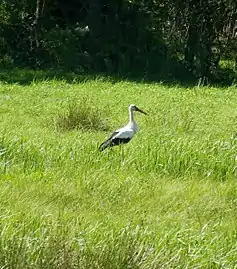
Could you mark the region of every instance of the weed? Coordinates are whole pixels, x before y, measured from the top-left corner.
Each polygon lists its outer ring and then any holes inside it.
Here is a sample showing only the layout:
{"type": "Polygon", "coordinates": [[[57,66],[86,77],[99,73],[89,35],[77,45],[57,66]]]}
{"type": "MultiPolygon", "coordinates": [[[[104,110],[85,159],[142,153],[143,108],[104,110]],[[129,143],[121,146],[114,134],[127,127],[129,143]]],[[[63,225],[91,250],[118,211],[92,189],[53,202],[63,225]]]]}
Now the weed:
{"type": "Polygon", "coordinates": [[[108,124],[104,117],[103,118],[103,113],[97,108],[89,104],[84,102],[80,102],[79,104],[73,103],[69,103],[65,111],[59,113],[55,122],[56,126],[57,129],[66,130],[71,131],[69,130],[78,129],[86,130],[99,131],[103,131],[108,130],[108,124]]]}

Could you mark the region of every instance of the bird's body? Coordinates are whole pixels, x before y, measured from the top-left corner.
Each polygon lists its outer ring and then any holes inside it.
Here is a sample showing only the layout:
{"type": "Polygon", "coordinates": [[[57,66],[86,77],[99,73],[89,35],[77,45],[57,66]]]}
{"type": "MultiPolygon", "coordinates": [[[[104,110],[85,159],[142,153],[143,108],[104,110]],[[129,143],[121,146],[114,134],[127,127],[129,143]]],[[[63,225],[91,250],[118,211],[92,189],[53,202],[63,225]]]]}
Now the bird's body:
{"type": "Polygon", "coordinates": [[[138,125],[134,119],[134,115],[133,113],[134,111],[138,111],[144,114],[147,114],[141,110],[134,105],[130,105],[129,108],[129,123],[125,126],[117,130],[105,141],[100,145],[99,149],[102,151],[106,149],[107,147],[111,147],[122,144],[125,144],[129,142],[137,132],[139,129],[138,125]]]}

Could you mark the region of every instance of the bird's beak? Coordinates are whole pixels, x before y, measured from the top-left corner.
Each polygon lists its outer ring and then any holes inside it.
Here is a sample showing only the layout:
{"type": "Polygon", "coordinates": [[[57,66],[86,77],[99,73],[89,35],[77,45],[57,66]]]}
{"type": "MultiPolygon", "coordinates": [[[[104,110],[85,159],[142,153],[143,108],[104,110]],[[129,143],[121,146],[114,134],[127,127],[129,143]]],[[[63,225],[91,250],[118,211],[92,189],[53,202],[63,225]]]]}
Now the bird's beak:
{"type": "Polygon", "coordinates": [[[147,113],[140,109],[136,107],[136,111],[137,111],[146,115],[149,115],[147,113]]]}

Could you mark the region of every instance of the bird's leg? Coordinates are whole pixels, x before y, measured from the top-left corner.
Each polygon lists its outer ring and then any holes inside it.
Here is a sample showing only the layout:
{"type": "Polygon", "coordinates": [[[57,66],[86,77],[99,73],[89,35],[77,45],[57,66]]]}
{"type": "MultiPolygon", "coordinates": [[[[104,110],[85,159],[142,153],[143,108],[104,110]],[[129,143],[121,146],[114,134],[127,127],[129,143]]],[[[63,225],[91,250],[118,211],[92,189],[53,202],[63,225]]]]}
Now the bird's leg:
{"type": "Polygon", "coordinates": [[[121,162],[123,167],[125,164],[125,159],[124,148],[122,144],[121,147],[121,162]]]}

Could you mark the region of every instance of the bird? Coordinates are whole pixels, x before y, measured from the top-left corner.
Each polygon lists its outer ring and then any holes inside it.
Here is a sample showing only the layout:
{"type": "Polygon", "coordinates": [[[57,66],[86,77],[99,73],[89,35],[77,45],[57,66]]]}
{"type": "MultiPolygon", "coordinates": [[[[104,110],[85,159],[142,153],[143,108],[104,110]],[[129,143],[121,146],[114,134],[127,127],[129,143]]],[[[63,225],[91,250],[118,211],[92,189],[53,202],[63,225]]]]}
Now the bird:
{"type": "Polygon", "coordinates": [[[99,146],[99,150],[102,151],[103,151],[107,148],[124,144],[128,143],[138,131],[139,130],[139,126],[138,125],[134,119],[134,111],[137,111],[146,115],[148,114],[142,110],[135,105],[134,104],[130,104],[128,108],[129,112],[129,121],[127,125],[119,129],[112,133],[112,135],[99,146]]]}

